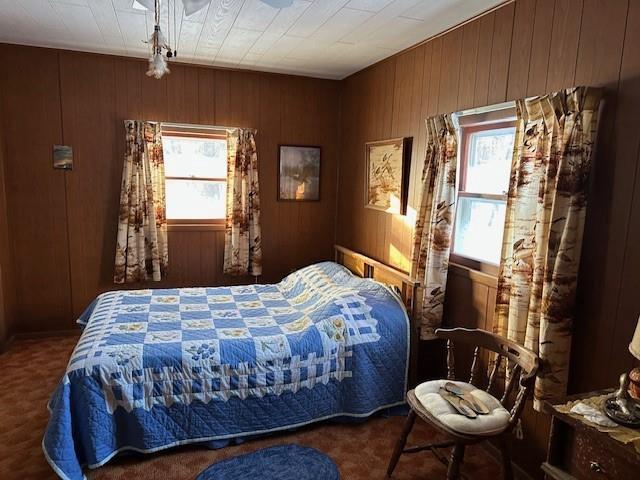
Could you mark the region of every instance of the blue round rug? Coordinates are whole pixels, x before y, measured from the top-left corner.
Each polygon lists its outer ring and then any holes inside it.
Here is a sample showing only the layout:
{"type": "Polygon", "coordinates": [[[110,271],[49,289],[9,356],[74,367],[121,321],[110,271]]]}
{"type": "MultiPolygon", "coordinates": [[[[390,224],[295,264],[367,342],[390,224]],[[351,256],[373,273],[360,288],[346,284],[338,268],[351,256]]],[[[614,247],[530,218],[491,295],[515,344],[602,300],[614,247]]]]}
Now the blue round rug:
{"type": "Polygon", "coordinates": [[[334,462],[327,455],[315,449],[291,444],[272,447],[235,457],[213,464],[201,473],[196,480],[252,480],[256,479],[267,480],[339,480],[339,471],[334,462]]]}

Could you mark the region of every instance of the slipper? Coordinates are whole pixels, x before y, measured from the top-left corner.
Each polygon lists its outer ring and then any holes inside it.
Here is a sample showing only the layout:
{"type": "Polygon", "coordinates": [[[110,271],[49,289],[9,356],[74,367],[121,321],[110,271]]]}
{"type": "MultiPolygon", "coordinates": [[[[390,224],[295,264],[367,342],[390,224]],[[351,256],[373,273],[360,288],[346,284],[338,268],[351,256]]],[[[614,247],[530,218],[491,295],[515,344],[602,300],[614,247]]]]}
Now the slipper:
{"type": "Polygon", "coordinates": [[[441,387],[438,392],[440,396],[448,402],[457,412],[466,417],[472,419],[477,418],[476,412],[471,408],[467,401],[458,396],[451,393],[441,387]]]}
{"type": "Polygon", "coordinates": [[[479,414],[484,415],[491,413],[489,409],[485,404],[470,393],[462,389],[462,388],[451,382],[445,383],[443,388],[448,392],[457,396],[465,400],[474,411],[479,414]]]}

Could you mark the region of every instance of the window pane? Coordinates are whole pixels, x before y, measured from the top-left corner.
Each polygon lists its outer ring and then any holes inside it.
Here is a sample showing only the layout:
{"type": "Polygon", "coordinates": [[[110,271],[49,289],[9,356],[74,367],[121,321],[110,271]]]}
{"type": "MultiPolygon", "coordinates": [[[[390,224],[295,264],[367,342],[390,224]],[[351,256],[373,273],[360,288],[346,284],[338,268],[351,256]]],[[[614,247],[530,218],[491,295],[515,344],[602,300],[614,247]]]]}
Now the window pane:
{"type": "Polygon", "coordinates": [[[225,218],[226,206],[226,182],[216,181],[203,181],[166,179],[166,203],[167,207],[166,212],[168,219],[218,219],[225,218]]]}
{"type": "Polygon", "coordinates": [[[165,176],[184,177],[226,178],[227,159],[226,154],[226,140],[220,139],[175,137],[163,136],[163,149],[165,164],[165,176]]]}
{"type": "Polygon", "coordinates": [[[487,130],[472,133],[469,137],[469,145],[467,170],[464,190],[468,192],[495,194],[507,194],[515,134],[515,128],[506,128],[487,130]]]}
{"type": "Polygon", "coordinates": [[[490,200],[477,198],[459,197],[458,201],[454,243],[454,253],[470,258],[499,265],[501,250],[506,208],[506,202],[497,200],[490,200]]]}

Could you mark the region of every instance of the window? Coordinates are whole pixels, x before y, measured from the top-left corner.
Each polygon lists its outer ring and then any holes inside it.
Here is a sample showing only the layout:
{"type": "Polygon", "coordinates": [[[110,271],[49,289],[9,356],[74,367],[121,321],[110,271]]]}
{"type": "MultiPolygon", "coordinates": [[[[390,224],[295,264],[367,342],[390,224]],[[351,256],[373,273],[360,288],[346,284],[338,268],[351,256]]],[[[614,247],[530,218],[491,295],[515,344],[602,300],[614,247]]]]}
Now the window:
{"type": "Polygon", "coordinates": [[[515,137],[515,125],[511,118],[512,109],[501,113],[481,114],[460,117],[460,153],[458,201],[454,229],[452,255],[452,261],[483,270],[483,265],[488,265],[488,270],[494,273],[500,261],[511,161],[515,137]],[[487,115],[492,119],[487,122],[487,115]]]}
{"type": "Polygon", "coordinates": [[[226,135],[213,130],[177,128],[165,126],[163,130],[163,150],[165,163],[166,189],[166,211],[168,223],[179,224],[209,224],[222,223],[226,214],[226,194],[227,152],[226,135]]]}

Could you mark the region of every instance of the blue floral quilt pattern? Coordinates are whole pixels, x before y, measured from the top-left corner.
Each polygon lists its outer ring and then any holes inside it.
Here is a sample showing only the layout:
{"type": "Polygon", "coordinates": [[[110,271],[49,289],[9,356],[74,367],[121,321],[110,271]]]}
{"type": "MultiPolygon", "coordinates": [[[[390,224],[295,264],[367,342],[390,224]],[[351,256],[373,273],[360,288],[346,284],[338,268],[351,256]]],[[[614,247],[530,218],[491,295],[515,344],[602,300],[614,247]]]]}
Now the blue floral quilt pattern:
{"type": "Polygon", "coordinates": [[[99,467],[123,449],[148,453],[181,444],[228,439],[290,428],[333,417],[344,416],[362,417],[403,402],[406,385],[409,328],[407,314],[398,296],[384,285],[356,277],[340,265],[326,261],[294,272],[278,284],[203,288],[157,289],[108,292],[99,296],[78,321],[85,328],[49,405],[51,417],[42,443],[46,458],[61,479],[83,479],[82,466],[99,467]]]}

